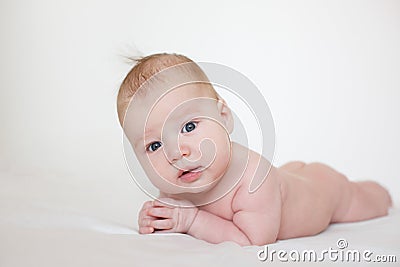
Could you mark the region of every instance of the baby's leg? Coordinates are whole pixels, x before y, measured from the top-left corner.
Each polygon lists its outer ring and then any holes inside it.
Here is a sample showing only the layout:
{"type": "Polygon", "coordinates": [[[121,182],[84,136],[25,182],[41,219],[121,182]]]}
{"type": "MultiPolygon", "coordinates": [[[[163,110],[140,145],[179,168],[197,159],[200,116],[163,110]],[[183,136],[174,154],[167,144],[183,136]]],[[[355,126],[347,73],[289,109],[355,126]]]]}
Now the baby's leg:
{"type": "Polygon", "coordinates": [[[386,215],[387,215],[388,209],[392,204],[390,196],[387,190],[377,183],[372,181],[354,182],[348,181],[344,189],[343,196],[340,206],[337,210],[332,219],[332,222],[348,222],[364,220],[386,215]]]}
{"type": "Polygon", "coordinates": [[[347,177],[327,165],[318,163],[310,163],[299,169],[295,172],[305,177],[309,177],[313,179],[315,184],[319,185],[319,190],[322,190],[326,196],[330,195],[330,203],[333,203],[334,209],[333,214],[331,218],[331,222],[344,222],[359,221],[381,216],[387,215],[388,209],[391,205],[391,199],[387,190],[377,183],[371,181],[355,182],[349,181],[347,177]]]}

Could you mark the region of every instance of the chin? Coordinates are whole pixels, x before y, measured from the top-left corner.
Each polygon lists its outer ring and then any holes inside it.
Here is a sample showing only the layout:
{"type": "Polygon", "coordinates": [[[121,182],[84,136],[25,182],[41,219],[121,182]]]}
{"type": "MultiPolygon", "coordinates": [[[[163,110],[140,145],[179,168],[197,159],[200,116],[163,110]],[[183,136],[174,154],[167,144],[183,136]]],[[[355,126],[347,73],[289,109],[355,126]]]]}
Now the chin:
{"type": "Polygon", "coordinates": [[[175,191],[170,193],[172,194],[197,194],[206,192],[212,189],[216,184],[216,182],[210,182],[206,183],[203,181],[197,181],[197,183],[195,182],[191,184],[184,184],[182,183],[176,184],[176,186],[175,190],[172,191],[175,191]]]}
{"type": "Polygon", "coordinates": [[[197,191],[193,193],[204,193],[209,191],[215,187],[219,181],[219,179],[215,179],[206,183],[203,182],[202,185],[198,185],[197,187],[193,187],[194,190],[192,191],[197,191]]]}

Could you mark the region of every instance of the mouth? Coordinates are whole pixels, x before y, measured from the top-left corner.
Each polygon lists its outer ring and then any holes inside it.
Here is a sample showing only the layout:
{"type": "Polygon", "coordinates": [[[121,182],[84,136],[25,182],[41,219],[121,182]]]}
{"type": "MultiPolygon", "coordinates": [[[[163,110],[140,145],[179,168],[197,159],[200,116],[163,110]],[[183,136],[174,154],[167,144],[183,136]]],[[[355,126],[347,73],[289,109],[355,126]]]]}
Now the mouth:
{"type": "Polygon", "coordinates": [[[179,173],[178,179],[185,183],[190,183],[195,181],[199,179],[202,173],[202,171],[201,167],[198,167],[184,171],[182,169],[179,173]]]}

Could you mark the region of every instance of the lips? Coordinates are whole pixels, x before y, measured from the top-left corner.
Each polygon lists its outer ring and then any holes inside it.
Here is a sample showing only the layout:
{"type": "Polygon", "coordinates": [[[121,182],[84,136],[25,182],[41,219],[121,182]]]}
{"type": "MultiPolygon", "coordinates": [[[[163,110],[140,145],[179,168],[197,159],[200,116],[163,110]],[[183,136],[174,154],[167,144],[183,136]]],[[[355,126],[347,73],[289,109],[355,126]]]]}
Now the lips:
{"type": "Polygon", "coordinates": [[[190,183],[195,181],[199,179],[202,173],[202,171],[200,167],[195,167],[197,168],[190,169],[186,171],[181,170],[179,173],[178,179],[185,183],[190,183]]]}

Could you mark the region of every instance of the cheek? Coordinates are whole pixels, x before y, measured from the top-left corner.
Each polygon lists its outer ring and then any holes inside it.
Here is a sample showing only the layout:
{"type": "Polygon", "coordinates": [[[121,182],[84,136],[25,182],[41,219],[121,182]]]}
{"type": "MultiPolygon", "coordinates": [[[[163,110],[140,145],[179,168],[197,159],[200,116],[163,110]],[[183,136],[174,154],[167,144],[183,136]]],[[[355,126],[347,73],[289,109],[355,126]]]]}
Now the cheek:
{"type": "MultiPolygon", "coordinates": [[[[162,151],[157,151],[156,153],[151,154],[147,156],[148,160],[150,163],[151,164],[155,167],[158,165],[159,165],[160,158],[160,154],[162,154],[162,151]],[[156,164],[157,163],[159,164],[156,164]]],[[[159,149],[161,150],[161,148],[159,149]]]]}
{"type": "Polygon", "coordinates": [[[223,162],[229,162],[231,154],[231,149],[230,142],[228,138],[224,138],[223,140],[218,140],[220,141],[218,145],[216,157],[217,160],[223,164],[225,163],[223,162]]]}
{"type": "Polygon", "coordinates": [[[159,173],[164,173],[168,170],[168,166],[170,165],[166,159],[163,153],[163,151],[156,151],[158,152],[148,156],[148,160],[150,167],[159,173]]]}
{"type": "Polygon", "coordinates": [[[215,144],[216,150],[215,161],[213,165],[218,168],[224,170],[226,169],[229,163],[231,155],[231,143],[229,137],[225,130],[221,130],[220,126],[218,130],[214,132],[214,136],[212,138],[215,144]]]}
{"type": "Polygon", "coordinates": [[[164,177],[163,173],[165,173],[167,163],[163,155],[162,151],[159,151],[162,153],[150,154],[151,155],[143,154],[139,159],[139,161],[145,172],[149,178],[157,177],[158,176],[162,176],[164,177]]]}

